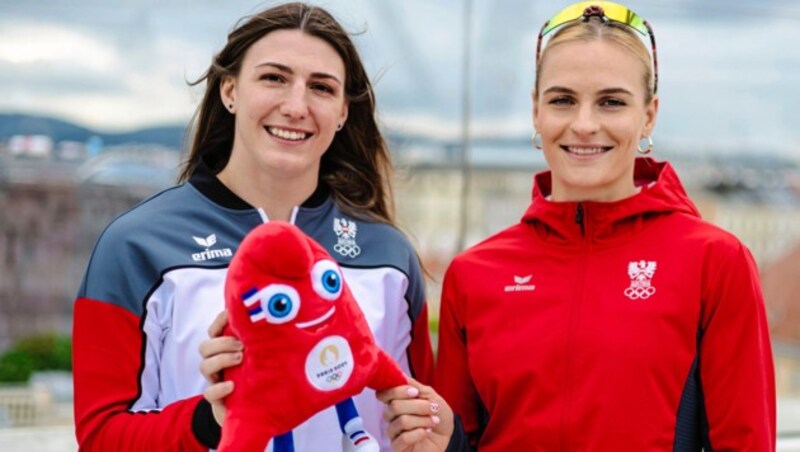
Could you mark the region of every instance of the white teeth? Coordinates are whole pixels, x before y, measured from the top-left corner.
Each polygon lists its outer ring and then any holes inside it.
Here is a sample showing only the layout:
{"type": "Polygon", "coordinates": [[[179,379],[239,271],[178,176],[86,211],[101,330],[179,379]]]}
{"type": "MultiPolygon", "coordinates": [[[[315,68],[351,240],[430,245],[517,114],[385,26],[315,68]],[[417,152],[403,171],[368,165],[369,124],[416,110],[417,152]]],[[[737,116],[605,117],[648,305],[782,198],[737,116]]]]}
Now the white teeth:
{"type": "Polygon", "coordinates": [[[269,133],[280,138],[293,141],[298,141],[303,140],[307,138],[308,134],[301,132],[296,132],[282,129],[275,127],[269,127],[268,129],[269,133]]]}
{"type": "Polygon", "coordinates": [[[599,147],[587,148],[589,147],[571,147],[571,146],[566,149],[571,153],[582,155],[589,155],[598,154],[604,152],[605,148],[599,147]]]}

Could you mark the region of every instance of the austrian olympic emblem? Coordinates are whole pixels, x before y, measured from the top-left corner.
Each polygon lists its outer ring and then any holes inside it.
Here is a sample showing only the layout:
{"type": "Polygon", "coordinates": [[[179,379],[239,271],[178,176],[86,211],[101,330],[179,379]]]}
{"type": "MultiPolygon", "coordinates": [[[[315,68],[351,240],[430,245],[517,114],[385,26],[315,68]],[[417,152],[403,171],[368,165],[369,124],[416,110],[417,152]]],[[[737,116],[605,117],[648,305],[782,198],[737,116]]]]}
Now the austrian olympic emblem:
{"type": "Polygon", "coordinates": [[[328,336],[316,344],[307,357],[305,367],[306,376],[311,385],[322,391],[331,391],[342,387],[349,380],[354,368],[354,363],[352,351],[346,339],[341,336],[328,336]]]}
{"type": "Polygon", "coordinates": [[[335,251],[344,256],[354,258],[359,255],[361,251],[360,247],[356,243],[355,238],[356,240],[357,227],[356,223],[350,220],[342,218],[334,218],[333,223],[333,229],[337,236],[337,244],[333,247],[335,251]]]}
{"type": "Polygon", "coordinates": [[[641,260],[628,263],[628,274],[631,279],[631,283],[629,287],[625,289],[624,293],[630,300],[643,300],[648,298],[656,292],[656,288],[652,286],[652,280],[658,264],[654,261],[647,261],[641,260]]]}

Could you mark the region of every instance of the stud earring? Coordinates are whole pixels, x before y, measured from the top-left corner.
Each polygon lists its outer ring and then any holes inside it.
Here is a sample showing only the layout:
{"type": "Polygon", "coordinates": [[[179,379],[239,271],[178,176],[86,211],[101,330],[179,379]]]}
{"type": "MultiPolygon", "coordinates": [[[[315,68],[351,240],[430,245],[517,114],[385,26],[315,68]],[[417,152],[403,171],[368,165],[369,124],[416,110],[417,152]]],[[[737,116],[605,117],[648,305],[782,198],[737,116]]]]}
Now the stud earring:
{"type": "Polygon", "coordinates": [[[343,123],[339,123],[337,126],[336,130],[338,131],[342,130],[344,124],[343,123]]]}

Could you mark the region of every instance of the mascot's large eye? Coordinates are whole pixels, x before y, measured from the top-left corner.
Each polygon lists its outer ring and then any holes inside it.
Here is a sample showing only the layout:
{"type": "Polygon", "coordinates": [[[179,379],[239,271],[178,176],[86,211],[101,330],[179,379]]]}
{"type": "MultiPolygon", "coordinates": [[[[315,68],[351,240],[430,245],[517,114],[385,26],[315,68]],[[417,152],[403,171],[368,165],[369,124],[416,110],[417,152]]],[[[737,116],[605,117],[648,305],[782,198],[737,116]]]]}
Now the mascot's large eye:
{"type": "Polygon", "coordinates": [[[313,288],[318,295],[324,299],[332,301],[337,299],[341,294],[343,286],[343,282],[341,272],[336,263],[330,260],[321,260],[314,265],[311,274],[313,288]]]}
{"type": "Polygon", "coordinates": [[[282,293],[273,295],[267,302],[267,308],[271,316],[280,319],[287,317],[291,313],[292,307],[292,301],[288,295],[282,293]]]}
{"type": "Polygon", "coordinates": [[[249,307],[249,311],[251,319],[264,318],[267,322],[275,324],[280,324],[288,322],[294,319],[297,315],[299,311],[301,302],[298,292],[291,286],[280,284],[271,284],[245,299],[245,304],[249,307]],[[253,303],[257,300],[260,303],[253,303]]]}

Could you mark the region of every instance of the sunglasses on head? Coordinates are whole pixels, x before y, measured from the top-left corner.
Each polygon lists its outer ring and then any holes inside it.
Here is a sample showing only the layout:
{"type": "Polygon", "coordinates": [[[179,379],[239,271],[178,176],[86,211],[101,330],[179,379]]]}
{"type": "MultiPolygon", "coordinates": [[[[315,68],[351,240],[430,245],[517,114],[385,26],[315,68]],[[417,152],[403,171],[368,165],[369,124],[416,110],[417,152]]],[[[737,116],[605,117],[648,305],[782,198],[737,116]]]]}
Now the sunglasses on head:
{"type": "Polygon", "coordinates": [[[587,21],[593,16],[599,17],[604,22],[612,22],[626,25],[644,36],[649,36],[651,47],[654,70],[654,93],[657,92],[658,80],[658,69],[655,37],[652,29],[648,22],[624,6],[616,3],[605,1],[586,1],[571,5],[563,9],[544,24],[539,33],[537,42],[536,63],[538,68],[541,55],[541,49],[543,37],[555,29],[565,24],[579,20],[587,21]]]}

